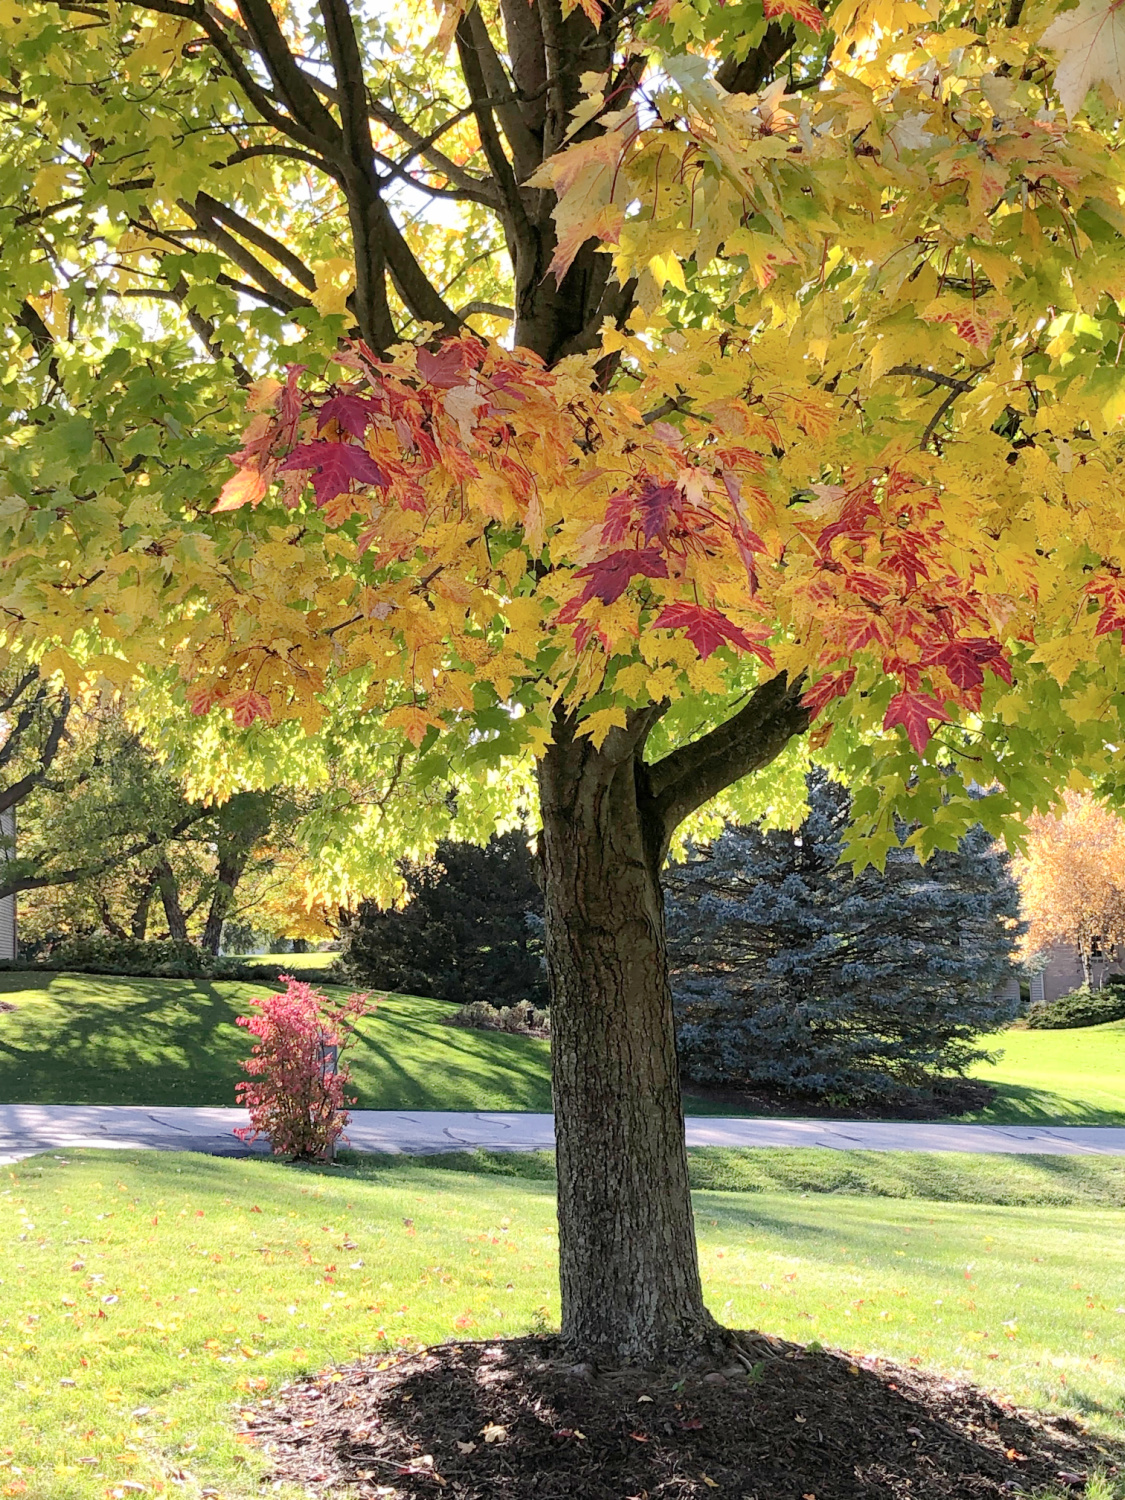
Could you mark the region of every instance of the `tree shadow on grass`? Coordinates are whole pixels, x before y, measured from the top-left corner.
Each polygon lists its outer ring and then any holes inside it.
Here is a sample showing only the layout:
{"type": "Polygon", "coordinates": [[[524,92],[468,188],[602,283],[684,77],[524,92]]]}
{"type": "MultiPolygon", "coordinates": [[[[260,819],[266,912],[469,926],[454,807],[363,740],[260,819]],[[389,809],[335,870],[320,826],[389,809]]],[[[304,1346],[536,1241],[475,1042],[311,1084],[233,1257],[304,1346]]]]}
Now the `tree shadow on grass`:
{"type": "Polygon", "coordinates": [[[1048,1090],[998,1081],[988,1080],[996,1090],[996,1097],[986,1109],[959,1117],[958,1122],[1000,1125],[1052,1125],[1061,1127],[1084,1126],[1125,1126],[1125,1110],[1106,1108],[1077,1096],[1057,1094],[1048,1090]]]}
{"type": "Polygon", "coordinates": [[[240,1060],[248,1050],[245,1036],[234,1023],[247,1006],[245,994],[231,995],[209,981],[109,980],[98,975],[53,975],[46,1004],[35,1002],[22,1007],[0,1025],[0,1100],[16,1103],[175,1105],[233,1105],[240,1060]]]}

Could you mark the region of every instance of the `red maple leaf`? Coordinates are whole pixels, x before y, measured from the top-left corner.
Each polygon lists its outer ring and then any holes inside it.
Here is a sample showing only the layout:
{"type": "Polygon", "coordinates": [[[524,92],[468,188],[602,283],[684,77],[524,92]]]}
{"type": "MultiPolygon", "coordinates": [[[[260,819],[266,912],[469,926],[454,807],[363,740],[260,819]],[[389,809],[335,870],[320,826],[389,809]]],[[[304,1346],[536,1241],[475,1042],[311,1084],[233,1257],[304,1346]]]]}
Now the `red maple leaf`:
{"type": "Polygon", "coordinates": [[[625,541],[634,506],[633,496],[627,491],[620,491],[609,498],[606,507],[606,517],[601,534],[601,540],[604,545],[611,545],[625,541]]]}
{"type": "Polygon", "coordinates": [[[763,630],[756,638],[729,620],[718,611],[695,604],[677,603],[666,607],[654,622],[655,628],[682,629],[704,660],[720,645],[726,642],[739,649],[753,653],[768,665],[774,664],[771,654],[762,643],[769,633],[763,630]]]}
{"type": "Polygon", "coordinates": [[[658,483],[646,478],[637,501],[642,523],[645,543],[650,543],[653,538],[666,532],[669,516],[680,508],[681,497],[678,485],[673,482],[658,483]]]}
{"type": "Polygon", "coordinates": [[[892,698],[885,715],[883,726],[887,730],[897,725],[903,726],[914,749],[919,755],[923,754],[931,737],[930,721],[949,722],[949,717],[940,702],[930,695],[906,691],[898,693],[892,698]]]}
{"type": "Polygon", "coordinates": [[[668,574],[666,561],[656,548],[619,550],[578,570],[576,576],[589,580],[576,604],[581,605],[596,597],[607,605],[617,602],[633,577],[667,578],[668,574]]]}
{"type": "Polygon", "coordinates": [[[804,24],[817,34],[821,32],[823,25],[823,17],[818,8],[807,0],[764,0],[764,14],[766,18],[773,18],[782,15],[787,15],[804,24]]]}
{"type": "Polygon", "coordinates": [[[1009,685],[1012,680],[1011,668],[997,641],[984,637],[941,642],[931,645],[924,654],[923,661],[926,665],[935,664],[943,667],[955,687],[969,691],[980,687],[983,682],[983,668],[987,667],[1009,685]]]}
{"type": "Polygon", "coordinates": [[[417,358],[418,372],[426,383],[440,389],[451,389],[464,383],[461,349],[455,344],[446,344],[436,355],[425,348],[419,350],[417,358]]]}
{"type": "Polygon", "coordinates": [[[819,680],[814,687],[804,693],[802,702],[814,718],[829,701],[846,694],[854,683],[856,672],[856,668],[849,668],[842,672],[827,675],[819,680]]]}
{"type": "Polygon", "coordinates": [[[926,665],[936,664],[943,668],[954,686],[963,690],[976,689],[983,684],[984,676],[982,668],[970,644],[963,641],[941,642],[928,650],[923,658],[926,665]]]}
{"type": "Polygon", "coordinates": [[[257,692],[249,690],[226,699],[227,705],[231,710],[233,722],[237,728],[247,728],[258,717],[268,720],[272,717],[272,708],[268,698],[257,692]]]}
{"type": "Polygon", "coordinates": [[[340,494],[348,491],[351,481],[386,488],[389,483],[388,476],[363,448],[350,444],[322,440],[297,445],[280,468],[284,470],[311,470],[317,505],[323,507],[340,494]]]}
{"type": "Polygon", "coordinates": [[[1095,628],[1096,638],[1120,629],[1125,642],[1125,581],[1112,574],[1104,572],[1088,581],[1085,589],[1086,595],[1102,599],[1102,609],[1095,628]]]}
{"type": "Polygon", "coordinates": [[[317,426],[318,432],[322,432],[329,421],[336,421],[342,429],[361,441],[365,435],[373,413],[373,407],[370,401],[353,392],[341,391],[329,398],[320,409],[317,426]]]}

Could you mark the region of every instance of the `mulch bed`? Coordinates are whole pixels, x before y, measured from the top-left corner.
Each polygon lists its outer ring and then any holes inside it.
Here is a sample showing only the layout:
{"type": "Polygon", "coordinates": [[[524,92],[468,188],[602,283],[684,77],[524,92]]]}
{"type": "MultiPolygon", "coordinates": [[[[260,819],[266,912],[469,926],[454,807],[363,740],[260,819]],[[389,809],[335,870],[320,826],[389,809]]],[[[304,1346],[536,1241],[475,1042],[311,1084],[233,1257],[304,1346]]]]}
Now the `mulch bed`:
{"type": "Polygon", "coordinates": [[[970,1386],[878,1360],[864,1360],[746,1335],[754,1366],[676,1373],[570,1365],[551,1338],[442,1345],[413,1354],[375,1357],[284,1387],[276,1397],[242,1413],[244,1438],[263,1448],[271,1468],[266,1481],[294,1481],[316,1497],[342,1493],[419,1500],[697,1500],[725,1496],[737,1500],[1006,1500],[1015,1493],[1078,1486],[1094,1468],[1113,1473],[1125,1458],[1069,1420],[1016,1409],[970,1386]]]}
{"type": "MultiPolygon", "coordinates": [[[[948,1120],[989,1107],[996,1095],[995,1088],[972,1078],[946,1081],[929,1096],[908,1095],[890,1096],[868,1103],[829,1102],[823,1096],[766,1088],[740,1088],[697,1084],[683,1079],[684,1092],[735,1113],[750,1116],[774,1116],[836,1119],[841,1120],[900,1120],[929,1121],[948,1120]]],[[[691,1099],[685,1100],[685,1113],[691,1114],[691,1099]]]]}

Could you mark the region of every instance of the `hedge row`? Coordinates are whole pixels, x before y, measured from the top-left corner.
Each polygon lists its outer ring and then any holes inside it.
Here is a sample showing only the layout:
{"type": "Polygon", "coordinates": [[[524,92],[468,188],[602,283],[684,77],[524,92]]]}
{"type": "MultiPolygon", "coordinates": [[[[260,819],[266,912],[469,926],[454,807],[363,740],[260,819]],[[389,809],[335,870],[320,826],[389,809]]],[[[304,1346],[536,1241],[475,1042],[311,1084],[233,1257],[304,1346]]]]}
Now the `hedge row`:
{"type": "MultiPolygon", "coordinates": [[[[34,957],[0,961],[0,972],[71,972],[147,978],[205,979],[272,983],[289,970],[283,954],[268,962],[251,964],[238,957],[217,957],[188,942],[162,941],[141,942],[94,937],[67,940],[54,944],[48,952],[34,957]]],[[[322,969],[301,969],[297,977],[303,981],[317,985],[341,983],[338,971],[327,966],[322,969]]]]}
{"type": "Polygon", "coordinates": [[[1125,977],[1113,976],[1101,990],[1091,991],[1084,987],[1075,990],[1053,1002],[1034,1005],[1029,1010],[1026,1018],[1028,1027],[1035,1029],[1066,1029],[1092,1026],[1125,1019],[1125,977]]]}

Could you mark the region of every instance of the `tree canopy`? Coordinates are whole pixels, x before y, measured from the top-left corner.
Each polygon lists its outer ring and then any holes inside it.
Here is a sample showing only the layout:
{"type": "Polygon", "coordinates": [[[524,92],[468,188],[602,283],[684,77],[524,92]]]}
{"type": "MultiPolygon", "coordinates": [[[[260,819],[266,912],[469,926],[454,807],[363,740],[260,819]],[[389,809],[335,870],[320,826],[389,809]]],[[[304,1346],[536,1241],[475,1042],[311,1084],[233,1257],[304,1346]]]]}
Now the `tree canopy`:
{"type": "Polygon", "coordinates": [[[1090,797],[1069,793],[1057,814],[1031,819],[1026,854],[1017,867],[1029,925],[1025,946],[1033,955],[1057,945],[1072,946],[1078,953],[1086,986],[1090,985],[1094,960],[1112,961],[1125,941],[1125,823],[1119,813],[1090,797]]]}
{"type": "Polygon", "coordinates": [[[906,822],[921,853],[951,847],[971,824],[1018,836],[1023,818],[1109,768],[1122,736],[1125,554],[1120,495],[1125,222],[1116,0],[931,0],[638,0],[442,0],[439,17],[342,1],[226,0],[3,0],[0,54],[3,402],[11,419],[0,455],[0,613],[5,654],[75,692],[89,679],[145,684],[151,718],[195,743],[197,775],[229,788],[294,773],[324,783],[340,742],[368,774],[344,776],[336,801],[383,863],[430,848],[455,815],[477,834],[518,813],[536,763],[556,1079],[564,1330],[576,1344],[645,1358],[702,1335],[663,937],[658,871],[676,828],[802,739],[856,787],[853,859],[880,862],[906,822]]]}
{"type": "Polygon", "coordinates": [[[946,845],[974,818],[969,781],[1005,788],[983,813],[992,825],[1047,802],[1073,765],[1097,772],[1116,733],[1124,601],[1118,511],[1121,186],[1107,42],[1082,9],[1056,17],[1053,5],[768,7],[676,4],[577,11],[445,7],[437,44],[423,18],[351,16],[341,3],[306,18],[255,0],[234,14],[165,0],[103,11],[96,5],[12,5],[5,30],[4,284],[10,365],[3,396],[17,423],[3,456],[7,642],[69,679],[186,661],[194,708],[318,727],[328,680],[359,674],[354,711],[379,714],[381,739],[423,748],[470,725],[476,756],[540,751],[561,698],[598,744],[632,712],[659,704],[669,745],[714,719],[767,669],[804,677],[824,755],[866,773],[864,857],[891,847],[893,814],[942,805],[918,841],[946,845]],[[534,28],[558,25],[567,44],[533,94],[517,61],[534,28]],[[252,374],[253,423],[222,503],[236,514],[210,518],[252,374]],[[514,311],[514,350],[495,342],[514,311]]]}

